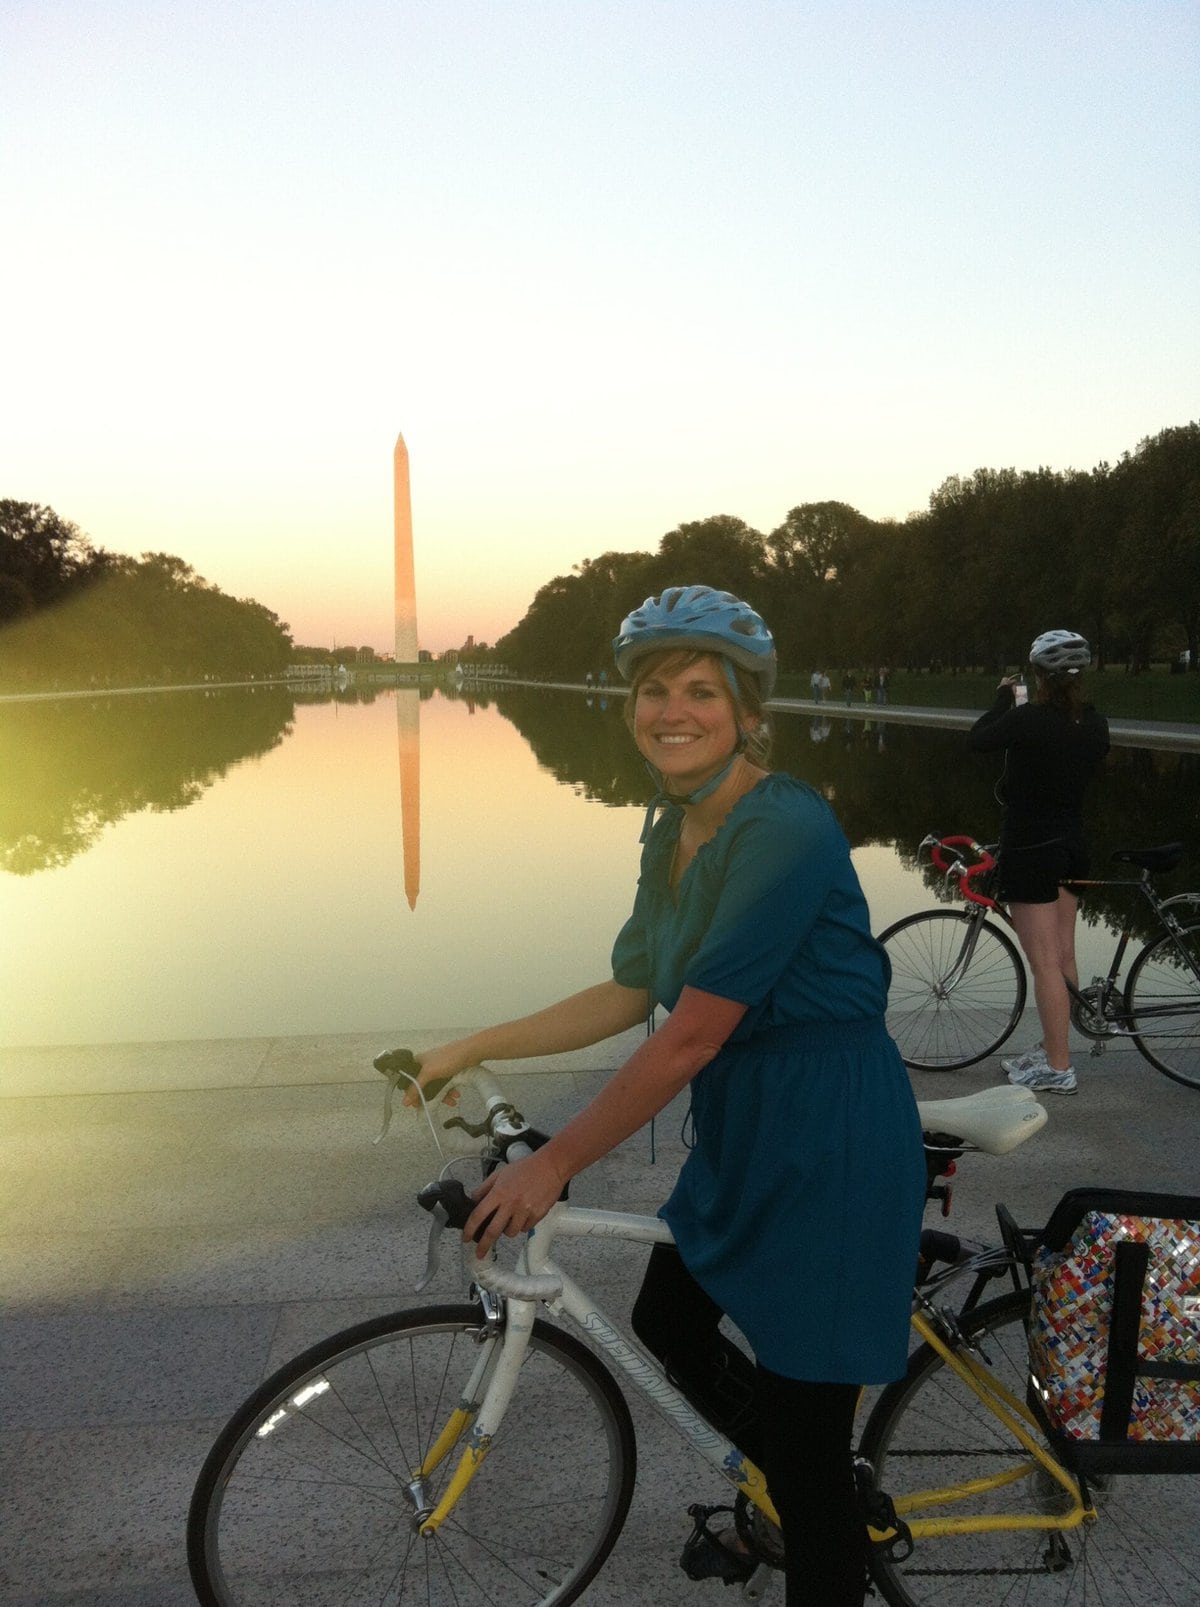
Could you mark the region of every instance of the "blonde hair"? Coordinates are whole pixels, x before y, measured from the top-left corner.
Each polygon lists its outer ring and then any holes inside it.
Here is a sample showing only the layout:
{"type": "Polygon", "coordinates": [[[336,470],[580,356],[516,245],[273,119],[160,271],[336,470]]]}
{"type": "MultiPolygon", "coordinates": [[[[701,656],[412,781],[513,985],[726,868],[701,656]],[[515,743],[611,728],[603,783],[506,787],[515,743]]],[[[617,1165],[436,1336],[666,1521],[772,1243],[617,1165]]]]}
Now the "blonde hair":
{"type": "Polygon", "coordinates": [[[707,659],[721,668],[722,688],[734,713],[740,737],[740,749],[753,764],[765,769],[769,761],[771,734],[757,680],[723,655],[685,647],[668,647],[645,655],[637,660],[632,672],[630,688],[623,713],[626,724],[632,733],[635,729],[635,709],[640,686],[651,674],[672,675],[707,659]],[[730,683],[730,675],[737,690],[736,698],[730,683]]]}

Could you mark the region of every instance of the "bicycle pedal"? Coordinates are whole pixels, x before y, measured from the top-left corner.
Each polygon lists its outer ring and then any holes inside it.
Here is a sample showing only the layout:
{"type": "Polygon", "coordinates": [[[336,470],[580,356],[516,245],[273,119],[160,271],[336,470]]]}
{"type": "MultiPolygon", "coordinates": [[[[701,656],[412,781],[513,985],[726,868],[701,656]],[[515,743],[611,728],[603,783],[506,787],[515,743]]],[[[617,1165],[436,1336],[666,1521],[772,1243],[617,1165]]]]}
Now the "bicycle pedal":
{"type": "Polygon", "coordinates": [[[682,1548],[679,1561],[686,1576],[695,1582],[718,1577],[725,1585],[744,1584],[753,1576],[758,1564],[752,1556],[735,1553],[722,1543],[719,1533],[708,1528],[709,1520],[718,1513],[734,1513],[732,1508],[723,1506],[707,1507],[700,1504],[694,1504],[688,1508],[688,1515],[693,1519],[694,1529],[682,1548]]]}
{"type": "Polygon", "coordinates": [[[864,1458],[854,1457],[853,1470],[860,1512],[867,1526],[872,1544],[883,1546],[899,1562],[911,1555],[913,1548],[911,1532],[898,1515],[891,1497],[877,1485],[873,1465],[864,1458]]]}

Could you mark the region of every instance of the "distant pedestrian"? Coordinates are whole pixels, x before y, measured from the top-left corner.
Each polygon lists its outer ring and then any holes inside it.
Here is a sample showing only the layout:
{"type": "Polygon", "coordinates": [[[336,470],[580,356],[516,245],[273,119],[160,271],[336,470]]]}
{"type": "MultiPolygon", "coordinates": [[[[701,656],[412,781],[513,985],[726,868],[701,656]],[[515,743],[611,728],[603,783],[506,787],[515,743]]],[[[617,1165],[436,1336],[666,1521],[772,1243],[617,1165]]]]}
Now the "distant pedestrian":
{"type": "Polygon", "coordinates": [[[843,674],[842,681],[842,690],[845,704],[848,708],[852,702],[857,686],[856,678],[852,670],[846,669],[843,674]]]}
{"type": "Polygon", "coordinates": [[[888,701],[888,690],[892,672],[887,668],[882,666],[878,672],[876,687],[876,702],[881,705],[886,705],[888,701]]]}

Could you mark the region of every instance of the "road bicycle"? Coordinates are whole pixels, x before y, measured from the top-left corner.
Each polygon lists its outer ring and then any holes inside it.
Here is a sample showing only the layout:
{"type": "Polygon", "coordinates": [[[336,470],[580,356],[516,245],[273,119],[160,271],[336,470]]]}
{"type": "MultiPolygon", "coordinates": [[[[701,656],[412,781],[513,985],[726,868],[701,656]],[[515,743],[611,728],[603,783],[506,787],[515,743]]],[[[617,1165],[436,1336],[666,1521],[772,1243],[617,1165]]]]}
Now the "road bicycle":
{"type": "MultiPolygon", "coordinates": [[[[996,846],[984,847],[969,837],[927,835],[918,846],[949,881],[957,881],[964,905],[920,911],[889,926],[879,937],[893,965],[886,1024],[909,1068],[954,1071],[974,1064],[999,1050],[1015,1029],[1026,1004],[1026,976],[1008,912],[995,896],[996,846]]],[[[1139,868],[1138,877],[1085,880],[1071,885],[1135,888],[1153,911],[1159,930],[1133,958],[1123,990],[1117,982],[1132,935],[1128,923],[1118,935],[1109,970],[1081,988],[1067,979],[1073,1025],[1092,1042],[1092,1054],[1100,1054],[1111,1039],[1129,1038],[1154,1068],[1182,1085],[1200,1090],[1200,893],[1182,893],[1163,899],[1154,888],[1152,875],[1172,870],[1184,854],[1181,843],[1140,850],[1122,849],[1112,859],[1139,868]]]]}
{"type": "MultiPolygon", "coordinates": [[[[658,1364],[552,1258],[559,1241],[596,1238],[642,1247],[672,1240],[661,1219],[561,1203],[522,1242],[514,1269],[470,1258],[470,1302],[414,1308],[360,1324],[319,1343],[278,1370],[236,1412],[206,1457],[187,1521],[189,1569],[203,1607],[563,1607],[584,1597],[612,1603],[597,1575],[619,1536],[632,1496],[638,1452],[631,1413],[613,1374],[651,1401],[684,1439],[735,1488],[735,1523],[756,1564],[739,1591],[744,1602],[764,1601],[777,1581],[783,1547],[763,1475],[681,1395],[658,1364]],[[588,1343],[558,1325],[572,1320],[588,1343]]],[[[1127,1479],[1100,1494],[1051,1450],[1024,1398],[1028,1370],[1020,1230],[1010,1226],[1005,1245],[983,1248],[942,1233],[925,1234],[912,1320],[916,1344],[906,1378],[882,1391],[865,1427],[855,1473],[871,1531],[872,1573],[886,1599],[899,1606],[1095,1603],[1195,1603],[1200,1572],[1200,1505],[1163,1497],[1161,1479],[1127,1479]],[[1008,1293],[984,1299],[998,1279],[1008,1293]]],[[[965,1150],[1005,1154],[1041,1128],[1047,1115],[1030,1091],[1004,1086],[965,1098],[922,1103],[931,1196],[949,1204],[946,1179],[965,1150]]],[[[439,1094],[441,1125],[478,1141],[484,1170],[530,1152],[541,1141],[484,1068],[474,1068],[439,1094]],[[479,1119],[468,1120],[460,1090],[478,1102],[479,1119]]],[[[434,1274],[443,1228],[463,1224],[471,1206],[460,1179],[443,1175],[417,1196],[433,1218],[424,1290],[434,1274]]],[[[397,1083],[417,1069],[405,1050],[375,1061],[397,1083]]]]}

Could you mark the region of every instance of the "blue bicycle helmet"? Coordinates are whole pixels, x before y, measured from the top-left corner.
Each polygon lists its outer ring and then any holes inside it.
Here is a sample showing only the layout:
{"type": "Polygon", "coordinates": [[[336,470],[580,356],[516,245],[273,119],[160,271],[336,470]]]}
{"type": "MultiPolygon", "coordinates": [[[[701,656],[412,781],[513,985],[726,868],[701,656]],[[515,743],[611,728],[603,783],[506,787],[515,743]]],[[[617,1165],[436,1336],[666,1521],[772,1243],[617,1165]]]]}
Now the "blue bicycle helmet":
{"type": "Polygon", "coordinates": [[[617,669],[624,679],[631,680],[633,668],[639,658],[665,649],[688,648],[725,657],[755,678],[764,701],[770,696],[776,678],[776,657],[773,639],[764,621],[754,609],[728,592],[701,585],[669,587],[658,597],[649,597],[626,617],[612,643],[617,669]]]}

